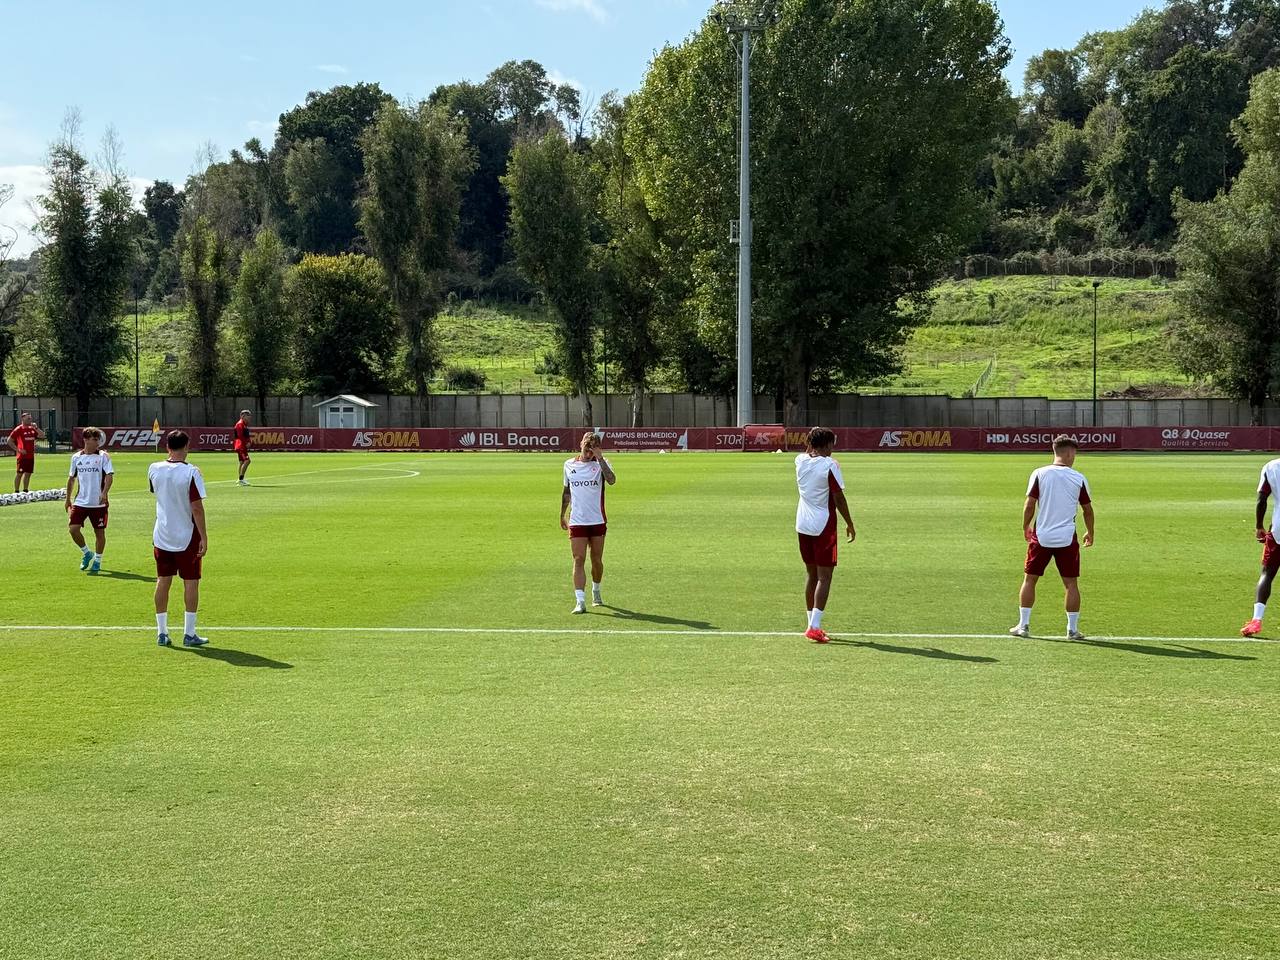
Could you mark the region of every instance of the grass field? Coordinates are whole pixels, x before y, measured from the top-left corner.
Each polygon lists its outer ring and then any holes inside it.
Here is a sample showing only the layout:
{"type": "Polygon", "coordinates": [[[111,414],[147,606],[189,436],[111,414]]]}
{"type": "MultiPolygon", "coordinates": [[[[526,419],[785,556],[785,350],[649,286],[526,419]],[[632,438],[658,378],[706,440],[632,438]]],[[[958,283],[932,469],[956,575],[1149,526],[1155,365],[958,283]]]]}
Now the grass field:
{"type": "MultiPolygon", "coordinates": [[[[0,508],[0,845],[0,958],[196,958],[1257,958],[1278,956],[1280,644],[1227,642],[1249,612],[1258,556],[1250,527],[1259,456],[1084,456],[1098,514],[1098,545],[1085,554],[1083,630],[1099,640],[1063,643],[1060,587],[1047,581],[1028,642],[1000,636],[1016,618],[1022,490],[1040,456],[864,455],[843,457],[860,540],[844,550],[825,624],[838,642],[804,643],[790,458],[772,455],[616,455],[603,611],[572,618],[567,545],[557,525],[560,457],[536,455],[260,455],[248,489],[235,488],[232,456],[197,455],[211,485],[201,652],[155,647],[150,604],[150,505],[143,455],[119,455],[104,575],[81,575],[59,503],[0,508]]],[[[58,486],[66,458],[40,458],[36,487],[58,486]]]]}

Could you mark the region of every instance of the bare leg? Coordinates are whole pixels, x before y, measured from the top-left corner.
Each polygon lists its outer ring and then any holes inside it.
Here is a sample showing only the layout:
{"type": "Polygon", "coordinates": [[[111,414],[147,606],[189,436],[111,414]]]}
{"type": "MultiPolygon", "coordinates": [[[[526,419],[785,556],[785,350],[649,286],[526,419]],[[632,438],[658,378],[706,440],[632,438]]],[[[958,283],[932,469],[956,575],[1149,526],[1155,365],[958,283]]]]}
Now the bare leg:
{"type": "Polygon", "coordinates": [[[1078,584],[1078,578],[1065,578],[1064,576],[1063,581],[1066,593],[1065,604],[1065,609],[1067,613],[1079,613],[1081,608],[1081,597],[1078,584]]]}
{"type": "Polygon", "coordinates": [[[589,541],[589,545],[591,564],[591,575],[593,583],[601,583],[604,571],[603,557],[604,547],[604,537],[592,537],[589,541]]]}
{"type": "Polygon", "coordinates": [[[816,568],[816,582],[812,609],[825,610],[829,597],[834,568],[820,566],[816,568]]]}
{"type": "Polygon", "coordinates": [[[806,564],[807,577],[805,590],[806,602],[806,610],[810,610],[814,609],[815,595],[818,582],[818,568],[812,564],[806,564]]]}
{"type": "Polygon", "coordinates": [[[166,577],[158,577],[156,582],[155,599],[155,610],[157,614],[167,613],[172,576],[166,577]]]}
{"type": "Polygon", "coordinates": [[[240,461],[239,468],[239,479],[243,480],[245,477],[250,464],[250,460],[240,461]]]}
{"type": "Polygon", "coordinates": [[[575,590],[585,590],[586,582],[585,562],[589,542],[589,538],[571,538],[571,549],[573,560],[573,584],[575,590]]]}
{"type": "Polygon", "coordinates": [[[23,492],[29,492],[29,488],[30,482],[32,475],[31,473],[23,473],[23,492]]]}
{"type": "Polygon", "coordinates": [[[98,528],[94,528],[95,538],[95,552],[99,555],[104,553],[106,542],[106,534],[104,529],[98,528]]]}
{"type": "Polygon", "coordinates": [[[188,613],[194,613],[198,612],[199,600],[200,580],[183,580],[184,590],[185,611],[188,613]]]}
{"type": "Polygon", "coordinates": [[[1019,597],[1019,606],[1025,608],[1031,608],[1034,606],[1036,597],[1036,590],[1039,577],[1031,574],[1025,574],[1023,583],[1020,590],[1019,597]]]}
{"type": "Polygon", "coordinates": [[[83,549],[87,545],[80,526],[69,526],[69,533],[75,544],[83,549]]]}
{"type": "Polygon", "coordinates": [[[1263,566],[1260,578],[1257,584],[1256,597],[1256,602],[1266,604],[1269,600],[1272,590],[1272,584],[1275,576],[1275,572],[1269,572],[1267,568],[1263,566]]]}

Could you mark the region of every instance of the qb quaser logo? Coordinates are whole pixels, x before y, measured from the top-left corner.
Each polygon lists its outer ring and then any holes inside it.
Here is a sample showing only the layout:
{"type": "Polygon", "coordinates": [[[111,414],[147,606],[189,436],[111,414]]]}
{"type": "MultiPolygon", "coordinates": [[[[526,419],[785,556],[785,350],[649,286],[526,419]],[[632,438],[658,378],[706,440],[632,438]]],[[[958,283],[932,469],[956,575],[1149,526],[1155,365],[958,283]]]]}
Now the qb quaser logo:
{"type": "Polygon", "coordinates": [[[936,448],[952,446],[952,437],[950,431],[904,430],[900,431],[885,431],[878,445],[882,448],[936,448]]]}

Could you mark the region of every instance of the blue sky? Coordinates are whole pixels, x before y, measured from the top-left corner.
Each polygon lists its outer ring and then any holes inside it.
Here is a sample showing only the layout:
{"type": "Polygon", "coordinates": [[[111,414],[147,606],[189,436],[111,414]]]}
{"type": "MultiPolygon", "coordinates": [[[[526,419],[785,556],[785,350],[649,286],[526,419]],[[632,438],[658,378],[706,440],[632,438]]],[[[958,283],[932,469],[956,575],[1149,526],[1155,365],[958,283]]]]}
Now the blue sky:
{"type": "MultiPolygon", "coordinates": [[[[21,226],[30,219],[28,200],[40,191],[40,160],[69,106],[80,110],[86,142],[93,145],[108,125],[115,125],[123,143],[127,168],[140,184],[159,178],[180,182],[192,171],[202,146],[211,143],[223,153],[255,135],[269,143],[277,117],[312,91],[341,83],[376,81],[395,96],[423,97],[439,84],[465,78],[478,80],[505,60],[530,58],[594,96],[614,88],[625,92],[637,87],[654,52],[694,30],[709,7],[708,0],[376,0],[364,4],[326,0],[230,0],[201,6],[182,2],[64,2],[54,5],[0,0],[5,36],[0,38],[0,57],[7,80],[0,92],[0,183],[14,183],[19,197],[0,211],[0,224],[21,226]],[[65,25],[50,29],[52,15],[65,25]]],[[[1038,0],[997,0],[1016,54],[1009,78],[1018,87],[1026,57],[1047,47],[1073,44],[1085,32],[1122,26],[1155,0],[1078,0],[1064,5],[1038,0]]],[[[30,238],[23,236],[19,249],[30,249],[30,238]]]]}

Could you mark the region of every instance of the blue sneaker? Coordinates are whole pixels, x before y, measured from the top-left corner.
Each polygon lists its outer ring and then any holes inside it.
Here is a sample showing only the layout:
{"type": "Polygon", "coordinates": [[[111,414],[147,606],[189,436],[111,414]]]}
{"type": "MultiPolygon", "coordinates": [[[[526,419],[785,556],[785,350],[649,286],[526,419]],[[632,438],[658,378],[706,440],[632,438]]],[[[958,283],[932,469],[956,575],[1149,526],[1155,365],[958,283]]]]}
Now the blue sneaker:
{"type": "Polygon", "coordinates": [[[195,635],[184,635],[182,642],[183,647],[199,647],[205,645],[209,642],[207,638],[203,638],[195,635]]]}
{"type": "Polygon", "coordinates": [[[92,552],[84,552],[80,566],[80,570],[83,571],[87,570],[92,562],[93,556],[92,552]]]}
{"type": "Polygon", "coordinates": [[[100,561],[94,560],[90,566],[88,572],[91,574],[97,574],[101,571],[100,561]]]}
{"type": "Polygon", "coordinates": [[[168,634],[159,634],[157,640],[157,644],[163,647],[167,647],[172,645],[171,639],[168,634]]]}

